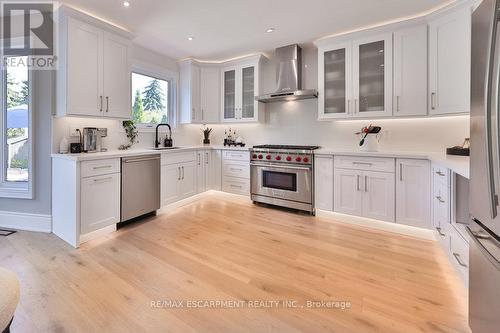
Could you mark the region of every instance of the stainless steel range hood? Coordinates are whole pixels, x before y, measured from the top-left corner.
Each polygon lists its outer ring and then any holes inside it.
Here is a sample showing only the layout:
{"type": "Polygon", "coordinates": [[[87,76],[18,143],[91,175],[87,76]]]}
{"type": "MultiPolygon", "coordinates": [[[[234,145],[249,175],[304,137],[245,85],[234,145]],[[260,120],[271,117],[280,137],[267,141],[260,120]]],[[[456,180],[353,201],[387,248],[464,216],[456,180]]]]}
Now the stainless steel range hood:
{"type": "Polygon", "coordinates": [[[256,100],[264,103],[305,99],[317,98],[318,95],[316,89],[302,90],[301,86],[302,77],[301,72],[302,65],[301,58],[301,48],[296,44],[278,48],[275,50],[275,58],[277,62],[276,66],[277,88],[276,92],[255,97],[256,100]]]}

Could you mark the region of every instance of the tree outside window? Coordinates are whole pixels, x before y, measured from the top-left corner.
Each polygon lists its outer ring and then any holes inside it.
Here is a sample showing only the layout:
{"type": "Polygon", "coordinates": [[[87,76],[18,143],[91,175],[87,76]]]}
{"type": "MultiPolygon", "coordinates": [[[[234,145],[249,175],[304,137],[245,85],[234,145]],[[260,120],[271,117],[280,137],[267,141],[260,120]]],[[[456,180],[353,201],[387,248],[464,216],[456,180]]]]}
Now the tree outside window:
{"type": "Polygon", "coordinates": [[[132,73],[132,94],[133,98],[132,103],[133,119],[136,124],[154,125],[155,124],[168,122],[168,97],[169,81],[159,79],[145,75],[136,73],[132,73]]]}

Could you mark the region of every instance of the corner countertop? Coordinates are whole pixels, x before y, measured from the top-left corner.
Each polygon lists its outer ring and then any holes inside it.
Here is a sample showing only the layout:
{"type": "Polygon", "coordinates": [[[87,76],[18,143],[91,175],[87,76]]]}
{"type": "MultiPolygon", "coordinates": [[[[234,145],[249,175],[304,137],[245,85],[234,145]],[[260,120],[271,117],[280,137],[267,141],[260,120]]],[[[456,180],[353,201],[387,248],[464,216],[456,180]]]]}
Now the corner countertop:
{"type": "Polygon", "coordinates": [[[110,158],[116,158],[138,156],[146,155],[165,154],[180,152],[204,150],[224,150],[245,151],[249,151],[251,147],[234,147],[215,145],[208,146],[186,146],[175,149],[163,150],[156,150],[152,148],[143,148],[124,150],[110,150],[105,152],[70,154],[61,154],[55,153],[50,155],[54,159],[62,159],[77,162],[81,161],[105,159],[110,158]]]}
{"type": "Polygon", "coordinates": [[[415,152],[403,151],[399,152],[395,151],[387,151],[369,152],[348,150],[336,149],[322,148],[315,151],[315,155],[337,155],[352,156],[375,157],[397,158],[416,159],[426,159],[441,166],[445,167],[462,176],[468,179],[470,178],[470,158],[467,156],[451,156],[444,153],[436,152],[415,152]]]}

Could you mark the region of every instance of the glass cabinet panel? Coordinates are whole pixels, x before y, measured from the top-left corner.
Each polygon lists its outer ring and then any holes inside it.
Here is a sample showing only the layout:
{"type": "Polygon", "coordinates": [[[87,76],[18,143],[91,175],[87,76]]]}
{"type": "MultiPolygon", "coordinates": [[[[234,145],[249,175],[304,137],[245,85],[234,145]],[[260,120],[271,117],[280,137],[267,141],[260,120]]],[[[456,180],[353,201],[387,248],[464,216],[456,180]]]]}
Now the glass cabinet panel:
{"type": "Polygon", "coordinates": [[[224,119],[234,119],[236,115],[235,116],[236,90],[236,70],[230,70],[224,72],[224,119]]]}
{"type": "Polygon", "coordinates": [[[324,114],[338,114],[347,113],[346,106],[346,83],[347,85],[346,76],[346,49],[340,49],[336,50],[328,51],[324,53],[324,114]]]}
{"type": "Polygon", "coordinates": [[[252,65],[252,67],[247,67],[242,69],[242,118],[254,118],[255,108],[255,90],[254,85],[255,79],[255,75],[254,73],[255,69],[252,65]]]}
{"type": "Polygon", "coordinates": [[[385,59],[385,44],[384,40],[359,45],[359,104],[357,107],[359,113],[368,112],[374,112],[378,111],[383,112],[385,109],[385,59]]]}

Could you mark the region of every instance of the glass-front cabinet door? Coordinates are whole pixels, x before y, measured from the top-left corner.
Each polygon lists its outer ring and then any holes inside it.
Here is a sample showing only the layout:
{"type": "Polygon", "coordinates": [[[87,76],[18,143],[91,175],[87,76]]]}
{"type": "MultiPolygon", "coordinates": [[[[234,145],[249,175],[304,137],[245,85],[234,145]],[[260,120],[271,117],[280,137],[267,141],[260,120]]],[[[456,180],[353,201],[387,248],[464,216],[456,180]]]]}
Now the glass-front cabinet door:
{"type": "Polygon", "coordinates": [[[338,45],[319,50],[319,80],[318,84],[319,90],[319,119],[344,118],[348,117],[354,111],[351,98],[351,44],[345,44],[343,45],[338,45]]]}
{"type": "Polygon", "coordinates": [[[237,115],[236,116],[237,111],[236,102],[237,104],[236,97],[237,97],[236,92],[236,72],[237,74],[236,68],[229,69],[223,70],[223,112],[224,120],[231,120],[236,119],[237,115]]]}
{"type": "Polygon", "coordinates": [[[353,44],[353,88],[354,110],[354,117],[388,116],[392,115],[392,38],[391,33],[373,38],[355,41],[353,44]]]}
{"type": "Polygon", "coordinates": [[[253,119],[255,116],[255,108],[256,104],[255,97],[255,66],[250,66],[248,67],[243,67],[241,71],[242,78],[241,81],[242,88],[241,93],[241,119],[253,119]]]}

